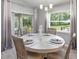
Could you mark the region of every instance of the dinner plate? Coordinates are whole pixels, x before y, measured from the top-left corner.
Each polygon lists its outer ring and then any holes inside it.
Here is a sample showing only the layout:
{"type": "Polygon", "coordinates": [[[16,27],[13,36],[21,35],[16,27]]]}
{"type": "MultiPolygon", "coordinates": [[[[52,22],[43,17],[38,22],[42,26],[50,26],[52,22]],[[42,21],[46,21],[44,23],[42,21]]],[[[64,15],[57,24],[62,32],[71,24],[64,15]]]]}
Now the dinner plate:
{"type": "Polygon", "coordinates": [[[26,45],[33,44],[35,42],[32,40],[27,40],[23,43],[26,45]]]}
{"type": "Polygon", "coordinates": [[[50,42],[53,43],[58,44],[62,44],[62,41],[58,39],[51,39],[50,42]]]}
{"type": "Polygon", "coordinates": [[[28,36],[35,36],[35,34],[28,34],[28,36]]]}
{"type": "Polygon", "coordinates": [[[51,36],[49,34],[45,34],[42,36],[51,36]]]}

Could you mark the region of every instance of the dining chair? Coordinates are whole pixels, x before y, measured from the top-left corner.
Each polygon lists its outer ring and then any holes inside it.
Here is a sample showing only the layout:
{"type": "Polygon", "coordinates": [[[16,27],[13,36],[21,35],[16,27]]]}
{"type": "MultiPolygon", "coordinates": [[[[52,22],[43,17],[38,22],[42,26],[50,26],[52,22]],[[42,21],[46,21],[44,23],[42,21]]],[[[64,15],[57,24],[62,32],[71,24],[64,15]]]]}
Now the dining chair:
{"type": "Polygon", "coordinates": [[[56,29],[52,28],[48,28],[48,29],[47,33],[54,34],[56,34],[56,29]]]}
{"type": "Polygon", "coordinates": [[[17,38],[19,37],[12,36],[15,47],[16,51],[17,59],[40,59],[40,55],[36,53],[37,54],[31,54],[27,53],[27,48],[26,50],[23,42],[23,39],[21,38],[17,38]]]}
{"type": "Polygon", "coordinates": [[[69,54],[72,46],[72,42],[76,39],[74,39],[76,36],[73,36],[73,40],[72,38],[69,43],[67,48],[65,45],[61,50],[53,53],[49,53],[48,55],[48,59],[69,59],[69,54]]]}

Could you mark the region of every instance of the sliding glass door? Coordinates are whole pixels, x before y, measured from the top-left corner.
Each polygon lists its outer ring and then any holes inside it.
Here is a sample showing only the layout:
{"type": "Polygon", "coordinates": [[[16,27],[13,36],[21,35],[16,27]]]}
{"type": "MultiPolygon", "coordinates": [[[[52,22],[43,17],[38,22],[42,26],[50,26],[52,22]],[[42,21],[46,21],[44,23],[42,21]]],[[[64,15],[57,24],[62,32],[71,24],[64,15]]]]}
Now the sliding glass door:
{"type": "Polygon", "coordinates": [[[13,28],[12,30],[12,32],[14,32],[15,35],[21,35],[32,32],[32,15],[28,15],[28,14],[20,14],[20,13],[14,13],[14,15],[12,16],[12,28],[13,28]],[[14,28],[13,27],[14,27],[14,28]]]}

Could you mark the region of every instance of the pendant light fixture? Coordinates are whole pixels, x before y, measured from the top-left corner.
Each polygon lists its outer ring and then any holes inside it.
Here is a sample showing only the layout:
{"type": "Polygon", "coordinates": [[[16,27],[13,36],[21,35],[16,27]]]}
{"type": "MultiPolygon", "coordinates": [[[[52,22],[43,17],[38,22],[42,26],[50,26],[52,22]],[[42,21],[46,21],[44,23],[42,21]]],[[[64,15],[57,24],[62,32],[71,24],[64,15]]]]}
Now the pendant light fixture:
{"type": "Polygon", "coordinates": [[[43,10],[43,8],[46,12],[47,11],[53,8],[53,4],[49,4],[48,6],[44,6],[43,4],[40,4],[40,9],[43,10]]]}

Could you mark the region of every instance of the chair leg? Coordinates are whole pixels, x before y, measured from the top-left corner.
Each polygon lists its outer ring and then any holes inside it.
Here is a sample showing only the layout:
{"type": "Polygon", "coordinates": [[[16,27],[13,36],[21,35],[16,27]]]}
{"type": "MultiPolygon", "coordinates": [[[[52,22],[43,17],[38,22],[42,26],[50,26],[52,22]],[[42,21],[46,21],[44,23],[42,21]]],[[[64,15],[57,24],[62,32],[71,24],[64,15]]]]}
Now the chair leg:
{"type": "Polygon", "coordinates": [[[69,59],[69,55],[68,54],[67,59],[69,59]]]}
{"type": "Polygon", "coordinates": [[[69,55],[65,56],[65,58],[63,59],[69,59],[69,55]]]}
{"type": "Polygon", "coordinates": [[[17,59],[19,59],[21,58],[17,56],[17,59]]]}

